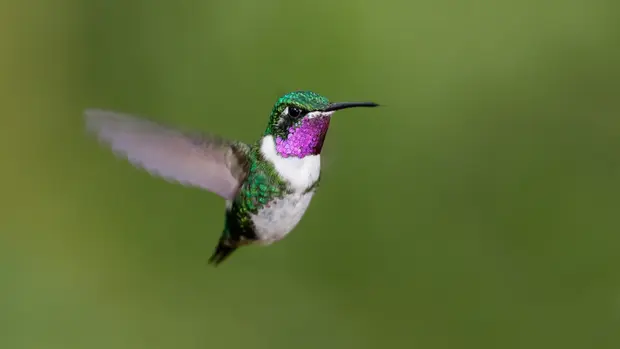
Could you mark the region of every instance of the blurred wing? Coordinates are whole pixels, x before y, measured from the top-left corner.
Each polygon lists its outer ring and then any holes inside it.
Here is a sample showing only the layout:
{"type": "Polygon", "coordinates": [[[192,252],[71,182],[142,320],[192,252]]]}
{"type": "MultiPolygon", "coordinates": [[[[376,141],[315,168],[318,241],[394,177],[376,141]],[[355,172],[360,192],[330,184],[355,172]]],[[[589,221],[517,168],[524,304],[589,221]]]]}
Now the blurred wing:
{"type": "Polygon", "coordinates": [[[235,143],[212,136],[186,133],[164,125],[125,114],[109,111],[89,109],[85,111],[86,127],[102,141],[108,144],[116,154],[126,157],[132,164],[143,168],[152,174],[187,185],[204,188],[221,196],[226,199],[232,199],[236,194],[240,183],[245,177],[247,145],[235,143]]]}

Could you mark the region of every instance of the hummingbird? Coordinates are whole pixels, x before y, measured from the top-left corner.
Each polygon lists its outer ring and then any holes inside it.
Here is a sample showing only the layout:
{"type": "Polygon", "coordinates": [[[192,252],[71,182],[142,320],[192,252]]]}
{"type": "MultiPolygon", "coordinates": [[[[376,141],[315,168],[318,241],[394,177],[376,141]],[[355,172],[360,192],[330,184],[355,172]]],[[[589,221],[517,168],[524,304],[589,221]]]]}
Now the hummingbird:
{"type": "Polygon", "coordinates": [[[100,142],[107,144],[117,156],[122,156],[135,166],[144,169],[152,175],[184,185],[205,189],[225,199],[224,227],[218,242],[208,262],[216,267],[241,246],[253,244],[267,246],[286,237],[299,223],[320,183],[321,175],[320,155],[333,113],[343,109],[355,107],[378,107],[376,102],[345,102],[331,103],[327,98],[312,91],[294,91],[281,96],[272,108],[265,131],[259,139],[253,143],[231,140],[212,133],[188,131],[131,114],[99,109],[87,109],[84,113],[86,128],[98,138],[100,142]]]}

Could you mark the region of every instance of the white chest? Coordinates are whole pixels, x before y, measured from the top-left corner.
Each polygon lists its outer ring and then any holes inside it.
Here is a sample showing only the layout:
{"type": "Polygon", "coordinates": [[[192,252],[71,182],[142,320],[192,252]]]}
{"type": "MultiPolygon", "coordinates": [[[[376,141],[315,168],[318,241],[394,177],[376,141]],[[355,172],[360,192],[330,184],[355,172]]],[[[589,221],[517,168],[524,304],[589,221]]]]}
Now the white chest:
{"type": "Polygon", "coordinates": [[[270,161],[283,179],[288,182],[293,192],[282,198],[271,202],[268,207],[265,207],[252,217],[256,232],[265,245],[284,238],[298,224],[308,207],[313,196],[314,191],[306,192],[318,179],[320,174],[320,155],[311,155],[300,159],[295,157],[284,158],[277,154],[274,141],[271,135],[263,138],[261,146],[261,151],[266,160],[270,161]]]}
{"type": "Polygon", "coordinates": [[[283,238],[294,229],[300,221],[308,207],[314,192],[292,194],[273,202],[267,207],[262,208],[257,214],[251,217],[255,227],[255,232],[258,236],[261,244],[270,244],[283,238]]]}
{"type": "Polygon", "coordinates": [[[261,151],[266,160],[270,161],[283,179],[289,182],[293,190],[304,191],[318,180],[320,173],[320,155],[309,155],[302,158],[292,157],[285,158],[280,156],[276,151],[274,140],[272,136],[267,136],[262,139],[261,147],[261,151]]]}

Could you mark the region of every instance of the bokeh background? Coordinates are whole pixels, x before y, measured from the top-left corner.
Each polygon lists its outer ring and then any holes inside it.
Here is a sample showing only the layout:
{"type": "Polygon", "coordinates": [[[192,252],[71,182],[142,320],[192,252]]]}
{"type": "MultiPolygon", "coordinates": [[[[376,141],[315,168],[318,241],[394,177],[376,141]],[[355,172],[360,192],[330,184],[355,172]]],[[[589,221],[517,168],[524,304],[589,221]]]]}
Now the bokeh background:
{"type": "Polygon", "coordinates": [[[456,1],[452,0],[317,1],[307,2],[271,0],[153,2],[133,0],[11,0],[0,2],[0,157],[0,349],[152,348],[620,348],[620,46],[619,7],[615,1],[585,0],[456,1]],[[325,148],[323,183],[305,218],[290,237],[268,248],[243,248],[217,269],[206,266],[223,224],[223,202],[213,194],[168,183],[131,167],[83,133],[82,109],[96,107],[147,115],[154,119],[250,141],[262,135],[272,103],[283,93],[308,88],[336,100],[374,100],[386,107],[343,112],[335,117],[325,148]]]}

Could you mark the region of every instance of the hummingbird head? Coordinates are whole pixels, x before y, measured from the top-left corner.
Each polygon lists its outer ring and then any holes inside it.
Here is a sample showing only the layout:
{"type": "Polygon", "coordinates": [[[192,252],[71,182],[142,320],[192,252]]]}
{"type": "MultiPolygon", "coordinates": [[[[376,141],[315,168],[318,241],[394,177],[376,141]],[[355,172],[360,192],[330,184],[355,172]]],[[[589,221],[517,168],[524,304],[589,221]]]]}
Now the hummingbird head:
{"type": "Polygon", "coordinates": [[[280,97],[274,106],[270,116],[268,125],[264,135],[273,137],[277,153],[283,157],[295,157],[302,158],[306,156],[320,154],[329,125],[332,114],[337,110],[354,107],[375,107],[379,105],[372,102],[352,102],[330,103],[327,98],[311,91],[295,91],[280,97]]]}

